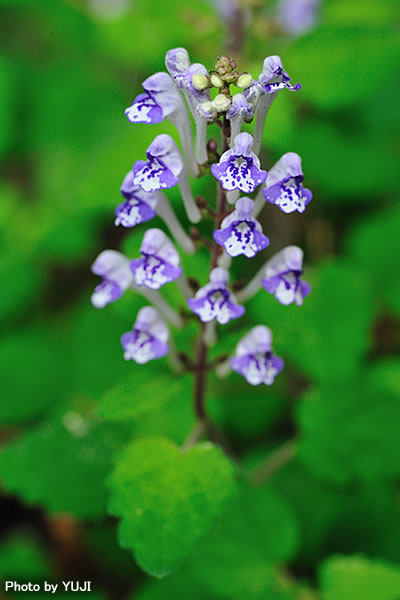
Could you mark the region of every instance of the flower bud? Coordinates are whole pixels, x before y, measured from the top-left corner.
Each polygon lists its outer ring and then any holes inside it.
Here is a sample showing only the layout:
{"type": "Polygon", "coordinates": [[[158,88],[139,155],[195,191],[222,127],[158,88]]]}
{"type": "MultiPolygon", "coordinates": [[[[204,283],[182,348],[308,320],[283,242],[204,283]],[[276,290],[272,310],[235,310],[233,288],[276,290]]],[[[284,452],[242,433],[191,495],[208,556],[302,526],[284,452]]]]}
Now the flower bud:
{"type": "Polygon", "coordinates": [[[218,111],[216,112],[223,112],[227,110],[230,107],[231,103],[231,99],[225,95],[223,94],[218,94],[214,99],[212,103],[213,107],[218,111]]]}
{"type": "Polygon", "coordinates": [[[218,88],[222,88],[224,86],[224,82],[223,81],[217,74],[213,73],[211,76],[211,83],[214,87],[218,88]]]}
{"type": "Polygon", "coordinates": [[[238,73],[236,72],[232,72],[228,73],[223,76],[223,80],[228,84],[230,84],[235,83],[238,77],[238,73]]]}
{"type": "Polygon", "coordinates": [[[199,91],[201,91],[207,88],[209,84],[209,78],[204,75],[197,73],[192,76],[192,84],[195,89],[199,91]]]}
{"type": "Polygon", "coordinates": [[[211,121],[216,117],[217,112],[216,108],[211,101],[205,101],[207,102],[200,103],[197,107],[197,111],[201,118],[211,121]]]}
{"type": "Polygon", "coordinates": [[[241,88],[242,89],[246,89],[250,86],[253,79],[251,74],[247,73],[242,73],[239,77],[236,83],[237,87],[241,88]]]}
{"type": "Polygon", "coordinates": [[[236,62],[231,57],[227,56],[222,56],[217,59],[215,63],[215,70],[221,75],[223,75],[234,70],[236,67],[236,62]]]}

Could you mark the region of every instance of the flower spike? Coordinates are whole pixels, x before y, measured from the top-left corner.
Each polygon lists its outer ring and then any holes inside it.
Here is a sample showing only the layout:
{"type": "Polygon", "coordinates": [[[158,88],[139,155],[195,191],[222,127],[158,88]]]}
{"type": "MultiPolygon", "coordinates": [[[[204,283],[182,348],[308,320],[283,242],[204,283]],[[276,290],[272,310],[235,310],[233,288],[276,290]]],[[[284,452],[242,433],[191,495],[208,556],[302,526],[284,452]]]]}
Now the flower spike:
{"type": "Polygon", "coordinates": [[[158,289],[167,283],[175,280],[181,275],[182,270],[179,264],[180,260],[179,255],[172,243],[162,230],[154,228],[147,230],[144,236],[140,250],[142,258],[133,260],[129,265],[135,278],[135,282],[138,287],[144,285],[152,289],[158,289]]]}
{"type": "Polygon", "coordinates": [[[123,334],[121,338],[121,343],[123,347],[125,360],[133,360],[139,364],[144,364],[152,360],[160,358],[164,356],[168,353],[168,347],[167,343],[169,336],[168,328],[166,324],[154,308],[147,306],[139,310],[132,331],[123,334]]]}
{"type": "Polygon", "coordinates": [[[253,137],[249,134],[244,132],[237,135],[233,144],[233,148],[225,152],[221,157],[219,163],[211,165],[211,171],[215,178],[219,180],[225,190],[230,191],[238,189],[245,193],[252,193],[256,187],[265,181],[268,173],[264,170],[260,169],[260,162],[257,156],[252,150],[253,142],[253,137]]]}
{"type": "Polygon", "coordinates": [[[249,384],[254,386],[262,384],[269,385],[273,383],[275,376],[283,370],[284,366],[284,361],[279,357],[273,354],[271,345],[272,341],[272,334],[270,329],[264,325],[259,325],[250,330],[239,342],[236,348],[235,356],[231,361],[232,369],[243,376],[249,384]]]}
{"type": "Polygon", "coordinates": [[[264,198],[272,204],[276,204],[283,212],[288,213],[297,211],[301,213],[305,211],[306,206],[312,198],[312,193],[309,189],[303,188],[302,183],[304,179],[301,164],[301,159],[299,155],[292,152],[288,152],[282,156],[276,164],[271,168],[266,185],[263,191],[264,198]]]}
{"type": "Polygon", "coordinates": [[[221,229],[214,231],[213,237],[217,243],[224,247],[227,254],[232,257],[242,254],[249,258],[255,257],[256,253],[262,250],[269,245],[269,239],[263,234],[261,224],[251,215],[255,204],[250,198],[242,197],[236,203],[235,210],[222,221],[221,229]]]}
{"type": "Polygon", "coordinates": [[[102,277],[103,281],[97,285],[91,297],[91,302],[95,308],[103,308],[108,304],[117,301],[135,280],[130,269],[130,263],[129,259],[119,252],[112,250],[106,250],[101,252],[92,265],[91,269],[93,273],[102,277]]]}
{"type": "Polygon", "coordinates": [[[208,322],[215,319],[221,324],[226,324],[232,319],[239,318],[244,314],[245,310],[243,306],[237,304],[235,295],[228,289],[229,272],[221,267],[216,267],[210,272],[210,282],[197,291],[194,298],[189,299],[187,302],[190,309],[199,316],[202,322],[208,322]]]}
{"type": "Polygon", "coordinates": [[[294,303],[298,306],[302,305],[305,297],[310,293],[311,287],[309,283],[301,280],[301,276],[303,272],[302,264],[303,258],[303,252],[299,247],[293,246],[288,246],[279,252],[267,262],[265,273],[265,277],[262,281],[263,287],[277,299],[281,304],[286,305],[294,303]]]}

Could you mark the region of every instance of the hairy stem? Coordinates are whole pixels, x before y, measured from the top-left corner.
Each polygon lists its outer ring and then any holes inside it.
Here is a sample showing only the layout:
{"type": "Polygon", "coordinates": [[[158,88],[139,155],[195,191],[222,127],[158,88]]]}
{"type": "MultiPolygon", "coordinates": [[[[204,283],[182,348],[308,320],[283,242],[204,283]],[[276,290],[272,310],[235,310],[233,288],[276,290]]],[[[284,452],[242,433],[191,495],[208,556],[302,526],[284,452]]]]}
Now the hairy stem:
{"type": "MultiPolygon", "coordinates": [[[[216,428],[210,422],[207,416],[205,408],[205,400],[207,369],[207,324],[201,322],[201,330],[197,345],[196,361],[195,362],[196,370],[194,384],[194,408],[196,416],[200,422],[207,422],[207,432],[215,432],[216,428]]],[[[226,208],[226,194],[221,185],[218,185],[218,191],[217,208],[215,216],[215,229],[218,229],[223,219],[226,208]]],[[[229,122],[225,117],[222,129],[222,153],[228,149],[228,141],[230,134],[229,122]]],[[[212,246],[211,252],[210,271],[217,266],[219,254],[219,246],[214,242],[212,246]]]]}

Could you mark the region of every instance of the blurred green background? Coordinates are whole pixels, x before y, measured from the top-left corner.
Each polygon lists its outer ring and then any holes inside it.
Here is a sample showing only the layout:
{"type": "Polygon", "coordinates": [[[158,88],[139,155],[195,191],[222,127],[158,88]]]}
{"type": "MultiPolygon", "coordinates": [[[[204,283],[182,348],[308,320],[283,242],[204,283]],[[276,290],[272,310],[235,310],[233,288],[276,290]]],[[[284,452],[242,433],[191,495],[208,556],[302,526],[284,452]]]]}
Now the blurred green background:
{"type": "MultiPolygon", "coordinates": [[[[89,267],[102,248],[117,248],[134,257],[145,229],[131,232],[113,228],[113,217],[123,177],[159,132],[172,132],[171,125],[129,125],[123,114],[147,76],[164,68],[164,53],[172,47],[186,46],[193,61],[212,67],[215,57],[226,51],[227,29],[212,2],[168,0],[0,0],[0,282],[0,379],[1,383],[0,430],[1,525],[0,576],[20,581],[66,578],[94,581],[94,596],[147,600],[192,598],[209,599],[400,600],[400,308],[399,101],[399,5],[391,0],[323,0],[316,25],[309,33],[293,38],[276,24],[276,2],[242,2],[248,25],[239,51],[233,52],[240,68],[258,76],[265,56],[279,54],[287,71],[303,88],[296,94],[282,92],[271,109],[265,129],[262,162],[266,169],[287,150],[302,155],[306,186],[313,191],[314,197],[305,214],[285,215],[270,205],[261,214],[264,231],[271,239],[271,254],[289,243],[304,247],[307,278],[314,286],[303,307],[283,307],[262,292],[249,303],[245,326],[263,322],[273,329],[275,349],[288,365],[273,388],[252,389],[234,375],[224,382],[210,381],[208,409],[230,438],[246,468],[295,435],[299,438],[298,457],[273,477],[267,486],[291,515],[295,540],[271,558],[287,564],[288,591],[265,592],[256,580],[265,576],[260,563],[227,552],[216,570],[206,560],[156,584],[139,572],[128,552],[118,549],[114,523],[106,518],[107,493],[104,483],[115,454],[131,435],[162,434],[182,443],[193,422],[189,398],[168,397],[157,413],[100,420],[95,413],[100,399],[112,386],[128,389],[119,383],[132,376],[141,383],[139,368],[123,361],[118,337],[131,327],[143,299],[129,296],[99,312],[88,302],[96,280],[89,267]]],[[[240,333],[229,326],[217,351],[232,351],[240,333]]],[[[187,261],[188,268],[204,279],[201,256],[187,261]]],[[[237,259],[234,266],[237,279],[247,274],[248,261],[237,259]]],[[[196,192],[208,195],[215,187],[203,181],[193,183],[196,192]]],[[[285,537],[271,519],[264,536],[285,537]]],[[[183,222],[184,215],[175,189],[168,192],[183,222]]],[[[176,337],[183,350],[193,332],[190,328],[176,337]]],[[[153,379],[152,395],[169,394],[153,379]]],[[[150,378],[165,368],[158,365],[145,367],[150,378]]],[[[232,534],[230,548],[242,545],[242,538],[232,534]]]]}

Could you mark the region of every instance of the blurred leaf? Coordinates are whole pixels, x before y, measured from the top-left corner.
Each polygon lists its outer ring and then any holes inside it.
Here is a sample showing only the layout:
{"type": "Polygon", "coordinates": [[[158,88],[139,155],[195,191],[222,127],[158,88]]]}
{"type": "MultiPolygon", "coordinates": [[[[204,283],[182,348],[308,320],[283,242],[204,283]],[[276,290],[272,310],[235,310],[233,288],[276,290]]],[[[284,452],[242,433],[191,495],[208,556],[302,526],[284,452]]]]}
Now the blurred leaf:
{"type": "Polygon", "coordinates": [[[294,512],[300,531],[300,545],[293,561],[297,568],[303,570],[312,569],[320,557],[335,552],[344,552],[348,553],[367,552],[385,559],[396,561],[400,560],[400,549],[398,543],[400,528],[400,513],[395,486],[388,485],[352,486],[345,489],[337,487],[330,482],[316,477],[302,464],[295,460],[273,475],[270,484],[273,490],[277,491],[294,512]]]}
{"type": "Polygon", "coordinates": [[[167,50],[179,46],[187,47],[191,53],[198,52],[195,56],[191,55],[192,62],[205,62],[209,56],[212,61],[219,50],[215,39],[219,26],[218,21],[212,13],[210,6],[206,3],[191,2],[184,5],[178,0],[170,0],[165,4],[161,4],[155,0],[137,0],[131,10],[123,19],[111,21],[102,24],[99,28],[99,38],[109,56],[117,55],[119,61],[123,61],[132,69],[145,71],[148,77],[151,72],[164,70],[164,57],[167,50]]]}
{"type": "Polygon", "coordinates": [[[324,26],[320,27],[306,36],[298,39],[288,50],[285,62],[293,78],[302,84],[302,99],[313,103],[322,108],[329,109],[360,101],[389,81],[396,71],[396,66],[400,57],[400,46],[398,37],[394,28],[373,26],[363,27],[355,25],[346,27],[324,26]],[[379,64],[379,68],[372,68],[375,64],[379,64]]]}
{"type": "Polygon", "coordinates": [[[112,514],[121,518],[119,536],[121,545],[132,549],[140,566],[152,575],[163,576],[177,568],[192,552],[199,539],[207,533],[234,489],[233,479],[234,471],[233,466],[220,449],[208,443],[198,444],[184,454],[180,453],[179,448],[169,440],[161,438],[150,438],[132,443],[119,458],[116,468],[109,482],[112,494],[110,508],[112,514]]]}
{"type": "Polygon", "coordinates": [[[387,358],[379,361],[370,366],[370,368],[367,374],[367,382],[373,387],[379,387],[384,388],[396,395],[400,395],[400,358],[387,358]]]}
{"type": "Polygon", "coordinates": [[[361,556],[335,556],[326,560],[320,568],[319,575],[323,600],[353,600],[357,599],[368,600],[398,600],[400,591],[400,569],[396,566],[368,559],[361,556]]]}
{"type": "Polygon", "coordinates": [[[154,362],[150,365],[135,365],[130,376],[103,395],[100,400],[98,411],[101,417],[108,420],[132,419],[136,420],[141,418],[144,413],[156,411],[173,399],[178,398],[181,402],[185,402],[186,398],[190,397],[191,380],[187,377],[175,377],[166,370],[160,373],[160,367],[154,362]]]}
{"type": "Polygon", "coordinates": [[[16,533],[11,537],[4,540],[0,552],[0,579],[4,580],[29,581],[38,581],[49,576],[50,570],[47,558],[38,544],[35,539],[27,535],[16,533]]]}
{"type": "MultiPolygon", "coordinates": [[[[378,130],[363,128],[357,121],[358,113],[341,116],[340,121],[330,122],[319,117],[298,122],[291,132],[291,141],[281,150],[298,152],[302,158],[307,186],[314,190],[314,201],[331,204],[350,203],[359,205],[363,203],[371,203],[383,194],[397,192],[396,141],[393,136],[393,125],[390,131],[382,131],[381,125],[378,130]],[[316,152],[315,148],[323,148],[323,152],[316,152]]],[[[308,209],[308,215],[317,208],[312,203],[308,209]]]]}
{"type": "Polygon", "coordinates": [[[192,397],[188,395],[184,397],[178,396],[171,398],[169,402],[161,405],[155,412],[147,412],[134,422],[133,427],[133,432],[136,437],[161,436],[168,438],[180,445],[184,442],[195,425],[195,417],[192,405],[192,397]]]}
{"type": "Polygon", "coordinates": [[[86,551],[94,558],[96,565],[108,574],[112,574],[117,576],[119,581],[128,582],[130,583],[132,579],[139,571],[134,562],[130,552],[121,548],[117,541],[115,533],[115,523],[108,521],[93,522],[86,527],[84,533],[84,546],[86,551]]]}
{"type": "Polygon", "coordinates": [[[287,403],[284,399],[263,386],[249,389],[247,382],[242,378],[233,377],[215,383],[212,388],[209,384],[209,397],[207,401],[207,409],[210,414],[223,430],[242,439],[249,439],[271,430],[285,415],[288,409],[287,403]]]}
{"type": "Polygon", "coordinates": [[[19,311],[24,312],[28,310],[42,288],[43,276],[38,267],[25,258],[22,260],[13,260],[8,256],[9,260],[0,265],[0,277],[2,284],[2,292],[0,296],[0,320],[5,321],[16,316],[19,311]]]}
{"type": "Polygon", "coordinates": [[[307,393],[299,406],[298,421],[301,433],[299,449],[299,459],[320,477],[339,484],[345,484],[356,480],[366,482],[370,482],[394,479],[400,474],[400,454],[398,442],[398,425],[400,417],[400,406],[397,396],[387,389],[369,386],[361,375],[360,379],[346,385],[331,381],[307,393]]]}
{"type": "Polygon", "coordinates": [[[231,500],[222,516],[218,531],[205,539],[190,566],[197,580],[202,582],[214,593],[220,596],[239,600],[252,598],[263,599],[285,597],[280,595],[275,563],[290,559],[295,552],[298,542],[298,534],[296,522],[291,512],[281,498],[268,488],[252,488],[242,485],[239,493],[231,500]]]}
{"type": "Polygon", "coordinates": [[[400,280],[395,275],[397,260],[400,250],[399,232],[400,224],[400,210],[397,206],[380,214],[376,214],[363,220],[354,227],[347,240],[347,246],[349,251],[359,264],[366,268],[374,279],[377,295],[383,297],[393,309],[400,311],[400,280]]]}
{"type": "Polygon", "coordinates": [[[386,25],[391,22],[399,16],[399,8],[397,4],[388,0],[353,0],[349,3],[348,0],[325,0],[323,7],[323,17],[324,23],[331,25],[358,25],[377,26],[386,25]]]}
{"type": "Polygon", "coordinates": [[[39,328],[17,332],[2,338],[0,345],[0,376],[2,383],[2,392],[4,401],[0,403],[0,419],[3,423],[12,424],[22,423],[39,417],[52,407],[59,397],[55,398],[54,392],[57,388],[62,365],[56,346],[51,338],[39,328]]]}
{"type": "Polygon", "coordinates": [[[15,125],[17,118],[15,107],[18,96],[18,91],[17,87],[19,72],[15,65],[3,56],[0,56],[0,69],[1,73],[0,84],[0,150],[1,156],[7,150],[12,141],[15,130],[15,125]]]}
{"type": "Polygon", "coordinates": [[[190,590],[190,600],[217,600],[218,596],[211,595],[201,581],[194,581],[189,571],[180,568],[179,572],[173,574],[159,581],[154,580],[144,585],[138,592],[134,594],[134,600],[187,600],[188,596],[188,590],[190,590]]]}
{"type": "Polygon", "coordinates": [[[129,437],[129,430],[125,427],[107,424],[92,424],[76,413],[65,413],[61,422],[48,423],[19,437],[0,452],[0,477],[6,490],[17,494],[30,504],[40,504],[51,512],[67,512],[82,518],[98,519],[104,516],[107,495],[104,480],[108,474],[116,454],[129,437]]]}

